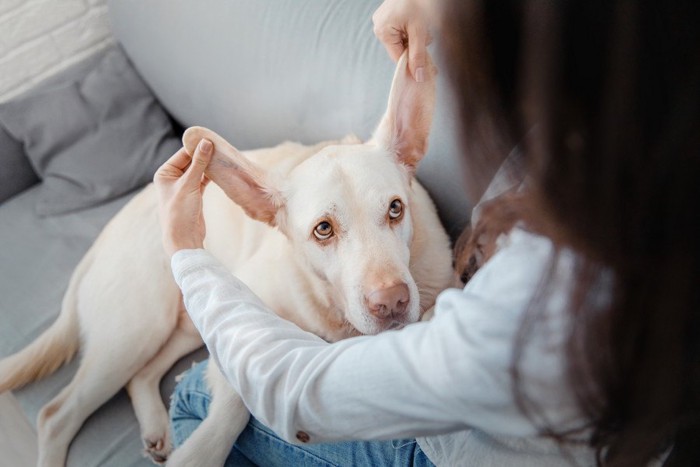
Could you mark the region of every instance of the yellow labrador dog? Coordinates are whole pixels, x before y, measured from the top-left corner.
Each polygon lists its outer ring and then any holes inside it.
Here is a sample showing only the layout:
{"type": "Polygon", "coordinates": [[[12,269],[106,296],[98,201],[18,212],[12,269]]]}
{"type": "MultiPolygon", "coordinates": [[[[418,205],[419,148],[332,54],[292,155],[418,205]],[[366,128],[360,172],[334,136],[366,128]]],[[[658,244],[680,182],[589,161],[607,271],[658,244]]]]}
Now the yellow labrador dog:
{"type": "MultiPolygon", "coordinates": [[[[348,139],[309,147],[287,142],[275,148],[241,153],[209,129],[191,127],[182,138],[190,155],[202,137],[213,141],[216,150],[206,174],[214,181],[204,194],[204,214],[207,225],[206,247],[279,314],[331,342],[359,334],[374,334],[415,322],[433,305],[436,295],[453,282],[449,241],[426,191],[414,179],[415,170],[426,151],[436,92],[433,73],[420,85],[409,77],[405,55],[397,65],[387,110],[370,142],[362,143],[348,139]]],[[[213,363],[207,374],[213,397],[210,414],[183,446],[171,454],[168,415],[158,390],[160,379],[177,360],[203,344],[188,317],[162,246],[155,189],[151,184],[126,205],[106,227],[73,273],[58,320],[26,348],[0,362],[0,392],[16,388],[49,374],[82,350],[82,360],[73,381],[40,411],[38,423],[39,459],[40,466],[64,466],[69,444],[87,417],[125,385],[132,400],[146,450],[155,462],[164,462],[170,455],[169,465],[221,465],[250,415],[213,363]]]]}

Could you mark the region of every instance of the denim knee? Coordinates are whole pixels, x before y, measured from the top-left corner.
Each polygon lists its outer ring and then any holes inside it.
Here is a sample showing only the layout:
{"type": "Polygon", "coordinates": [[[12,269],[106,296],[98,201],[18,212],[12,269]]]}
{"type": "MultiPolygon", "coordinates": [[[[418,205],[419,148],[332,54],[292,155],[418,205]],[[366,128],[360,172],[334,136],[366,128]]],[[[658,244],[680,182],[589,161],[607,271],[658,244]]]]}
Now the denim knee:
{"type": "Polygon", "coordinates": [[[169,416],[171,423],[171,430],[172,442],[176,447],[181,445],[207,416],[211,396],[205,378],[207,360],[196,364],[184,374],[174,389],[170,402],[169,416]]]}

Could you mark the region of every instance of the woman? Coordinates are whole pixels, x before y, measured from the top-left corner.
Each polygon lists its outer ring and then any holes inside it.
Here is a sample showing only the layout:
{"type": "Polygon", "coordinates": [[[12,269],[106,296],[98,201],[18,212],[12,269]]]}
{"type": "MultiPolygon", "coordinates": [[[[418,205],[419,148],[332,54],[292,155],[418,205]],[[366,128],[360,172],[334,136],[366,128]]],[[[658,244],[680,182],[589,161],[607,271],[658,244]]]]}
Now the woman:
{"type": "MultiPolygon", "coordinates": [[[[517,143],[522,145],[528,176],[527,204],[522,213],[526,228],[515,228],[506,245],[476,274],[464,291],[448,290],[439,297],[434,320],[389,333],[324,345],[270,312],[202,250],[201,183],[209,155],[204,142],[191,160],[181,151],[162,167],[155,179],[159,188],[166,249],[173,254],[173,270],[193,319],[223,371],[255,417],[230,454],[231,463],[397,465],[585,465],[636,466],[664,462],[668,465],[699,465],[700,411],[700,213],[696,203],[700,196],[700,16],[692,2],[546,2],[445,0],[438,8],[415,0],[387,0],[375,15],[375,30],[393,58],[408,44],[410,69],[417,82],[421,80],[421,54],[429,38],[424,18],[433,18],[458,102],[469,174],[491,173],[517,143]],[[220,319],[222,309],[236,322],[232,327],[220,319]],[[415,349],[432,348],[428,357],[415,349]]],[[[176,392],[172,412],[176,431],[206,415],[200,366],[189,373],[176,392]]]]}

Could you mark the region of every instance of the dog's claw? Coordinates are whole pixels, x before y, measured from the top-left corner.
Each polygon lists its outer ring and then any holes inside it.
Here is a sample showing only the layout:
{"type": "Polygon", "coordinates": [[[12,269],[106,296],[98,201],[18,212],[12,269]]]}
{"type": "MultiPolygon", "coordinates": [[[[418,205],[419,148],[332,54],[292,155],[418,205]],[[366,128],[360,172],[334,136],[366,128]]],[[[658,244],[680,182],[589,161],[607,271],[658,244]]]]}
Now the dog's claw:
{"type": "Polygon", "coordinates": [[[143,440],[145,448],[145,453],[154,463],[159,464],[163,464],[167,461],[168,455],[167,451],[164,450],[165,446],[165,441],[161,438],[156,440],[146,439],[143,440]]]}
{"type": "Polygon", "coordinates": [[[146,444],[148,449],[151,450],[151,449],[159,451],[163,448],[163,444],[164,444],[162,439],[158,439],[156,442],[152,441],[146,440],[146,444]]]}

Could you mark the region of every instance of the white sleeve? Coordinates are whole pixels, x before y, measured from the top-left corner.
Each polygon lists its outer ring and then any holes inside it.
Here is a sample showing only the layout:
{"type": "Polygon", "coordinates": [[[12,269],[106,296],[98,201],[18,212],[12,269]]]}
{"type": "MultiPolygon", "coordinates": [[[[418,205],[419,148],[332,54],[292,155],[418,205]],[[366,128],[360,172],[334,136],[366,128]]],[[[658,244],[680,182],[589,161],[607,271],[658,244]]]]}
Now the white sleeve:
{"type": "MultiPolygon", "coordinates": [[[[497,254],[483,270],[481,281],[476,275],[472,282],[488,289],[488,283],[499,282],[498,290],[487,290],[494,298],[469,290],[450,289],[439,296],[434,320],[377,335],[353,338],[330,344],[275,315],[241,282],[205,250],[183,250],[174,255],[172,265],[175,277],[183,292],[187,309],[219,367],[255,417],[289,441],[296,442],[297,432],[306,432],[312,442],[348,439],[382,439],[424,436],[449,432],[475,426],[488,432],[519,436],[535,435],[536,430],[514,405],[510,381],[513,337],[518,328],[521,314],[539,280],[533,274],[546,263],[542,258],[533,260],[531,248],[522,248],[510,257],[497,254]],[[513,262],[525,261],[528,268],[513,268],[513,262]],[[497,274],[497,281],[487,279],[497,274]]],[[[560,391],[561,366],[556,352],[545,356],[534,355],[537,362],[528,385],[547,396],[549,391],[560,391]]]]}

